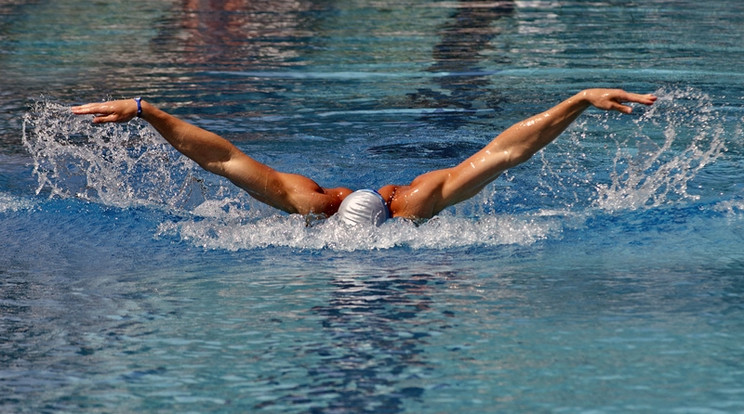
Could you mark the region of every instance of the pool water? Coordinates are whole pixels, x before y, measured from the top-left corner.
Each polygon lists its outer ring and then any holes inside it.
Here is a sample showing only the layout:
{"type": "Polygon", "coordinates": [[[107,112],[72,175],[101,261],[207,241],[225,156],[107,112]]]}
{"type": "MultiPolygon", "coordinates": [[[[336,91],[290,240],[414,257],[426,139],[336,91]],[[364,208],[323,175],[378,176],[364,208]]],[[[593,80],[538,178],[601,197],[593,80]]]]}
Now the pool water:
{"type": "Polygon", "coordinates": [[[0,411],[26,413],[226,412],[341,413],[564,412],[622,413],[633,412],[723,413],[744,411],[744,73],[744,4],[737,0],[613,2],[563,1],[165,1],[12,0],[0,7],[0,411]],[[248,154],[280,170],[308,175],[324,186],[377,187],[390,183],[404,184],[425,171],[453,166],[483,146],[503,129],[584,89],[597,86],[658,94],[658,104],[627,116],[589,110],[557,140],[528,162],[507,172],[477,196],[418,226],[402,219],[350,234],[334,220],[309,221],[268,208],[178,154],[142,121],[101,126],[69,113],[71,104],[141,96],[172,113],[228,138],[248,154]]]}

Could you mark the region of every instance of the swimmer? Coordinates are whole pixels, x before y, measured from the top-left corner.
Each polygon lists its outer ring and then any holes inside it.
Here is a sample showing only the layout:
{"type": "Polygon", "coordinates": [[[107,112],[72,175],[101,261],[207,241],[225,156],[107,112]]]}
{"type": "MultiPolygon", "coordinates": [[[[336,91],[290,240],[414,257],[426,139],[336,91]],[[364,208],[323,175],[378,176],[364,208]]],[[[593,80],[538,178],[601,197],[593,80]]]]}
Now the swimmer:
{"type": "Polygon", "coordinates": [[[416,177],[409,185],[386,185],[377,190],[353,190],[346,188],[324,188],[311,179],[301,175],[278,171],[253,159],[224,138],[172,116],[139,98],[87,104],[70,108],[73,113],[79,115],[94,115],[93,123],[127,122],[138,116],[151,125],[177,150],[197,163],[207,171],[225,177],[259,201],[291,214],[313,215],[327,217],[338,214],[345,223],[378,225],[390,218],[400,217],[415,220],[431,218],[446,208],[473,197],[506,170],[526,161],[542,148],[554,140],[582,113],[591,106],[604,110],[615,110],[628,115],[633,109],[625,103],[653,104],[656,100],[655,95],[630,93],[619,89],[586,89],[542,113],[517,123],[505,130],[479,151],[454,167],[431,171],[416,177]]]}

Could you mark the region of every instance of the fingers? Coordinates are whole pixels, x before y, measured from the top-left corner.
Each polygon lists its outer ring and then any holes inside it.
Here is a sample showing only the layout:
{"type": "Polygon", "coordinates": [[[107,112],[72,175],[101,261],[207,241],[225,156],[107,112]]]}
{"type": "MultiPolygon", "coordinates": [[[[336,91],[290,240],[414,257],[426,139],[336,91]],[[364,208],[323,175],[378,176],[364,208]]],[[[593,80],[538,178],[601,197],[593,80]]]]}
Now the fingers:
{"type": "Polygon", "coordinates": [[[93,109],[98,106],[100,105],[98,104],[88,104],[84,105],[71,107],[71,111],[75,114],[77,115],[90,114],[94,114],[98,112],[97,109],[93,109]]]}
{"type": "Polygon", "coordinates": [[[625,114],[629,114],[632,113],[632,108],[629,106],[617,103],[613,105],[611,109],[612,109],[625,114]]]}
{"type": "Polygon", "coordinates": [[[104,115],[109,115],[114,112],[113,108],[105,104],[95,103],[72,107],[71,108],[72,112],[77,115],[94,115],[97,117],[104,115]]]}
{"type": "Polygon", "coordinates": [[[136,105],[133,100],[131,103],[126,100],[116,101],[98,103],[91,103],[70,108],[73,114],[80,115],[94,115],[93,123],[119,122],[126,122],[133,118],[136,113],[136,105]],[[129,109],[128,106],[135,106],[129,109]]]}
{"type": "Polygon", "coordinates": [[[642,94],[628,93],[623,91],[624,96],[615,98],[615,103],[612,109],[613,109],[625,114],[632,114],[632,107],[623,104],[621,103],[628,102],[638,103],[646,105],[652,105],[657,99],[657,97],[651,94],[642,94]]]}
{"type": "Polygon", "coordinates": [[[631,102],[640,103],[646,105],[652,105],[657,99],[656,95],[650,94],[644,94],[626,93],[626,97],[621,101],[627,102],[631,102]]]}
{"type": "Polygon", "coordinates": [[[588,91],[584,96],[588,99],[590,103],[600,109],[617,111],[624,114],[628,114],[632,113],[632,107],[624,104],[629,102],[634,103],[638,103],[646,105],[652,105],[658,98],[651,94],[642,94],[630,93],[620,89],[594,89],[588,91]]]}
{"type": "Polygon", "coordinates": [[[638,102],[646,105],[650,105],[654,104],[657,99],[656,95],[651,94],[647,94],[645,95],[641,95],[641,97],[638,102]]]}
{"type": "Polygon", "coordinates": [[[98,114],[94,117],[93,122],[96,123],[116,122],[119,120],[117,115],[115,114],[101,115],[103,114],[98,114]]]}

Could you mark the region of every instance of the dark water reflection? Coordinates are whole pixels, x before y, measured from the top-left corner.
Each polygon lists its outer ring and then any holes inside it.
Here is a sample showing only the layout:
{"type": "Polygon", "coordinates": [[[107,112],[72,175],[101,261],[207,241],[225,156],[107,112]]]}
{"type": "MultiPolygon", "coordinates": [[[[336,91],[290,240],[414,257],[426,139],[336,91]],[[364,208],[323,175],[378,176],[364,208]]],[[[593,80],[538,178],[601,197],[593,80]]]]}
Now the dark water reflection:
{"type": "Polygon", "coordinates": [[[313,312],[323,317],[322,328],[330,340],[317,348],[305,350],[318,355],[320,363],[307,369],[311,384],[293,390],[293,396],[278,401],[294,398],[301,402],[313,401],[313,396],[327,394],[336,395],[321,406],[315,406],[309,412],[346,412],[365,413],[382,412],[391,413],[404,411],[406,400],[418,400],[425,392],[422,382],[433,368],[423,349],[431,332],[445,329],[445,315],[436,315],[429,296],[432,286],[440,286],[445,280],[445,274],[431,274],[393,275],[378,277],[351,274],[336,277],[332,284],[332,294],[328,305],[313,307],[313,312]]]}
{"type": "MultiPolygon", "coordinates": [[[[145,96],[180,115],[210,114],[243,122],[261,116],[281,116],[291,119],[270,124],[267,128],[301,133],[291,118],[299,113],[317,113],[325,111],[372,111],[417,108],[441,108],[487,111],[476,116],[490,116],[503,99],[487,79],[494,69],[494,60],[506,59],[493,49],[498,35],[509,27],[514,8],[513,2],[460,2],[449,4],[400,4],[396,2],[376,2],[374,6],[335,2],[234,0],[230,1],[187,0],[167,2],[145,2],[125,5],[114,2],[93,5],[93,13],[74,2],[17,1],[3,4],[0,14],[1,53],[0,74],[7,82],[2,91],[4,111],[0,118],[0,152],[19,153],[19,118],[31,102],[49,94],[55,100],[71,103],[113,97],[145,96]],[[289,79],[280,74],[305,73],[323,75],[289,79]],[[246,74],[236,78],[229,73],[246,74]]],[[[456,128],[471,119],[461,113],[457,116],[425,115],[443,126],[456,128]]]]}
{"type": "Polygon", "coordinates": [[[247,71],[296,65],[308,41],[318,34],[312,29],[318,16],[309,13],[324,9],[308,1],[263,1],[241,0],[222,1],[200,0],[182,0],[160,24],[159,34],[153,41],[155,47],[169,58],[170,63],[177,67],[188,68],[193,66],[225,70],[238,70],[247,71]]]}
{"type": "MultiPolygon", "coordinates": [[[[498,21],[504,19],[508,21],[515,11],[514,1],[487,2],[461,0],[454,6],[454,10],[448,20],[436,31],[441,40],[433,47],[432,56],[435,62],[426,69],[431,72],[449,74],[435,79],[438,88],[419,88],[417,92],[409,94],[414,105],[435,108],[458,108],[470,110],[481,109],[498,110],[502,99],[496,88],[490,84],[489,77],[500,63],[508,63],[508,57],[494,53],[487,70],[482,64],[488,52],[494,52],[494,40],[509,24],[497,25],[498,21]]],[[[467,117],[455,117],[441,121],[451,127],[457,127],[472,121],[467,117]]],[[[493,116],[492,112],[488,112],[485,116],[493,116]]]]}

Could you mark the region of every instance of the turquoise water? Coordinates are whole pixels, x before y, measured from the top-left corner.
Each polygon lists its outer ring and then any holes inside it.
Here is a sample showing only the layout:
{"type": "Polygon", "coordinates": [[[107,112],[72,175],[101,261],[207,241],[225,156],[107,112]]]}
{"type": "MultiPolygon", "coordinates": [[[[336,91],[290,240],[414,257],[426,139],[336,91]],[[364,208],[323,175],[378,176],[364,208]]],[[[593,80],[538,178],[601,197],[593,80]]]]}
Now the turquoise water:
{"type": "Polygon", "coordinates": [[[738,0],[613,2],[563,1],[468,2],[142,1],[17,0],[0,4],[0,412],[28,413],[203,412],[432,413],[473,412],[719,413],[744,411],[744,73],[744,7],[738,0]],[[139,95],[192,122],[229,138],[250,155],[279,169],[306,174],[325,186],[373,187],[407,182],[422,172],[458,163],[514,122],[545,109],[585,87],[616,86],[661,97],[653,108],[636,108],[632,116],[589,111],[557,141],[527,163],[508,172],[478,196],[421,225],[395,220],[360,234],[347,234],[332,220],[312,223],[265,207],[177,154],[143,123],[99,127],[69,114],[70,104],[139,95]]]}

